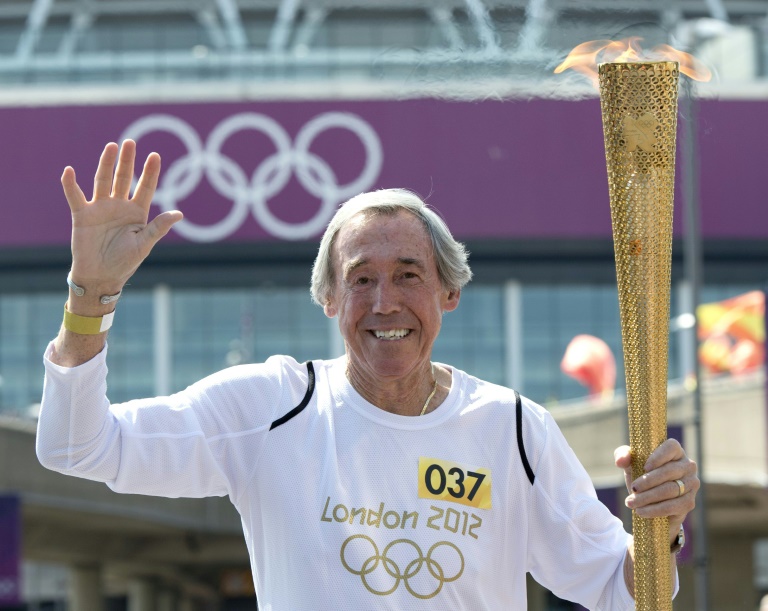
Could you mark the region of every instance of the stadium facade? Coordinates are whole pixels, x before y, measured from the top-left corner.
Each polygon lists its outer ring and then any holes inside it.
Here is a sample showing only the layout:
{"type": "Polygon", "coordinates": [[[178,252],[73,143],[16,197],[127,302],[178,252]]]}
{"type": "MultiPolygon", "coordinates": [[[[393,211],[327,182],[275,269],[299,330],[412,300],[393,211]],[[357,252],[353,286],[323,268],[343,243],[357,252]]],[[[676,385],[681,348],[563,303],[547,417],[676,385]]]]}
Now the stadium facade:
{"type": "MultiPolygon", "coordinates": [[[[692,137],[687,120],[695,110],[696,157],[686,159],[681,148],[676,200],[672,308],[675,317],[693,311],[684,261],[685,201],[695,202],[700,219],[704,282],[699,301],[710,302],[766,287],[768,278],[768,201],[764,177],[768,136],[767,20],[764,2],[679,2],[658,10],[590,1],[578,10],[563,2],[376,3],[368,8],[343,3],[257,2],[147,2],[118,0],[85,3],[32,1],[0,6],[0,73],[9,85],[0,95],[4,158],[0,170],[3,198],[0,232],[0,414],[16,421],[33,420],[42,389],[41,354],[60,324],[69,260],[70,217],[58,180],[65,165],[72,165],[86,191],[103,143],[131,137],[138,141],[139,157],[158,150],[163,159],[163,172],[152,212],[181,208],[186,217],[159,245],[125,289],[110,336],[110,399],[114,402],[175,391],[223,367],[287,352],[299,360],[339,356],[344,349],[337,329],[309,299],[309,273],[321,232],[338,204],[362,191],[395,187],[409,188],[426,198],[469,249],[475,278],[463,293],[460,309],[446,316],[433,358],[510,387],[558,410],[583,398],[584,388],[559,370],[569,340],[582,332],[600,337],[613,349],[621,372],[621,345],[599,101],[585,86],[548,76],[554,61],[577,43],[627,30],[653,40],[675,34],[716,65],[719,77],[682,114],[680,142],[692,137]]],[[[751,598],[768,592],[768,571],[760,568],[768,524],[744,537],[751,598]]],[[[670,380],[682,380],[692,371],[689,329],[671,334],[670,380]]],[[[245,566],[225,567],[231,581],[245,566]]],[[[22,491],[0,490],[4,494],[25,499],[22,491]]],[[[541,608],[555,608],[553,600],[541,598],[541,608]]]]}

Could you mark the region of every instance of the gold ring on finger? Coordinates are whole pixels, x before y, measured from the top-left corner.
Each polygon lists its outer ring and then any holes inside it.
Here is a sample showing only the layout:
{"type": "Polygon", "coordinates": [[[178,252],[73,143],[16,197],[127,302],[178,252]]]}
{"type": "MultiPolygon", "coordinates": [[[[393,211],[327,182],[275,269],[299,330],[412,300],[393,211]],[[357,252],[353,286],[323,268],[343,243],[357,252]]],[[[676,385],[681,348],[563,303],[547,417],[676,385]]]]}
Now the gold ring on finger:
{"type": "Polygon", "coordinates": [[[679,479],[678,479],[674,481],[677,485],[679,490],[677,496],[679,497],[685,494],[685,486],[683,481],[679,479]]]}

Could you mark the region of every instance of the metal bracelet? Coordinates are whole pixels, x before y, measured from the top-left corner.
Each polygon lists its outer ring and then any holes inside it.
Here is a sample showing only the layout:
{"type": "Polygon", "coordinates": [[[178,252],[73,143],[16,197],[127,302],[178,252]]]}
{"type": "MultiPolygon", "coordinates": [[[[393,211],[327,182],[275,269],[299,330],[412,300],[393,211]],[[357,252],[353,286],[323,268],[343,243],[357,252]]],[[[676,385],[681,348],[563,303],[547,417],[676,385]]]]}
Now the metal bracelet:
{"type": "MultiPolygon", "coordinates": [[[[67,277],[67,283],[68,285],[78,297],[84,296],[86,292],[85,289],[75,284],[71,277],[71,270],[67,277]]],[[[122,294],[122,290],[116,294],[112,295],[102,295],[99,300],[101,304],[105,305],[116,302],[120,298],[122,294]]]]}

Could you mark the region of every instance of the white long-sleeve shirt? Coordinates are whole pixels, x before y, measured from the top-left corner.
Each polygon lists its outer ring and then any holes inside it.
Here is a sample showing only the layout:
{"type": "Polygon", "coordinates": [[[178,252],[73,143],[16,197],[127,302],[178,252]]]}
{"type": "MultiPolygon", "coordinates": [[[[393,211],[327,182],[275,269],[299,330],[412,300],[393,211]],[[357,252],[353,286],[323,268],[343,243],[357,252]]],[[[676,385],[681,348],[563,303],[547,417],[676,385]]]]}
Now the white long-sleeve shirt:
{"type": "Polygon", "coordinates": [[[273,357],[263,364],[236,366],[211,376],[174,395],[111,405],[106,397],[106,351],[76,368],[59,367],[45,358],[46,376],[37,440],[38,457],[48,469],[103,482],[117,492],[177,497],[229,496],[241,515],[260,607],[263,611],[346,609],[441,610],[526,609],[526,571],[559,596],[593,609],[618,610],[635,608],[622,576],[629,535],[597,499],[589,478],[548,412],[524,398],[521,405],[522,453],[518,444],[515,395],[511,390],[482,381],[454,368],[449,396],[436,410],[421,417],[405,417],[386,412],[365,401],[345,379],[345,359],[314,361],[315,389],[305,409],[273,429],[272,424],[302,402],[308,386],[308,368],[288,357],[273,357]],[[521,454],[525,454],[534,478],[527,475],[521,454]]]}

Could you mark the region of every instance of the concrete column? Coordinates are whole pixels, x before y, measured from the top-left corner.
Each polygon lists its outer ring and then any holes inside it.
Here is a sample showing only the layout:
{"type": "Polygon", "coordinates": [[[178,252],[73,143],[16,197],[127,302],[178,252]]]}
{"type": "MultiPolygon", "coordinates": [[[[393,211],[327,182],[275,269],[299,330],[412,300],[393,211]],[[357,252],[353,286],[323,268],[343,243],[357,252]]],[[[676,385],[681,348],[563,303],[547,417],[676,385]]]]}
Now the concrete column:
{"type": "Polygon", "coordinates": [[[156,607],[157,611],[178,611],[179,598],[176,591],[169,588],[161,588],[157,597],[157,605],[156,607]]]}
{"type": "Polygon", "coordinates": [[[189,595],[183,594],[179,597],[178,606],[176,611],[195,611],[197,607],[196,606],[193,599],[189,595]]]}
{"type": "Polygon", "coordinates": [[[527,588],[527,605],[528,611],[545,611],[547,608],[547,590],[535,581],[530,574],[526,574],[527,588]]]}
{"type": "Polygon", "coordinates": [[[673,330],[677,332],[677,337],[672,339],[677,342],[679,359],[680,376],[684,379],[694,374],[696,357],[694,347],[693,337],[695,320],[693,316],[693,302],[691,284],[688,280],[683,280],[678,283],[677,289],[678,299],[678,310],[673,316],[673,330]]]}
{"type": "Polygon", "coordinates": [[[711,580],[709,585],[711,609],[750,610],[756,607],[758,596],[754,582],[754,561],[753,554],[754,538],[731,532],[729,533],[719,533],[710,537],[710,548],[709,552],[710,566],[709,574],[711,580]]]}
{"type": "Polygon", "coordinates": [[[173,367],[172,350],[171,291],[167,285],[156,285],[153,294],[153,313],[154,317],[153,328],[153,349],[155,369],[155,395],[160,396],[165,396],[172,393],[172,371],[173,367]]]}
{"type": "Polygon", "coordinates": [[[104,607],[103,583],[101,567],[98,565],[78,565],[71,568],[70,591],[70,607],[73,609],[85,609],[97,611],[102,611],[104,607]]]}
{"type": "Polygon", "coordinates": [[[157,603],[157,588],[155,582],[148,578],[136,578],[129,583],[128,594],[128,611],[159,611],[157,603]]]}
{"type": "Polygon", "coordinates": [[[345,352],[345,348],[343,336],[342,336],[338,326],[338,317],[328,319],[329,346],[330,358],[336,358],[342,356],[345,352]]]}
{"type": "Polygon", "coordinates": [[[523,356],[522,319],[523,315],[522,308],[522,286],[520,282],[512,280],[505,283],[504,290],[504,302],[505,354],[505,385],[523,393],[523,356]]]}

